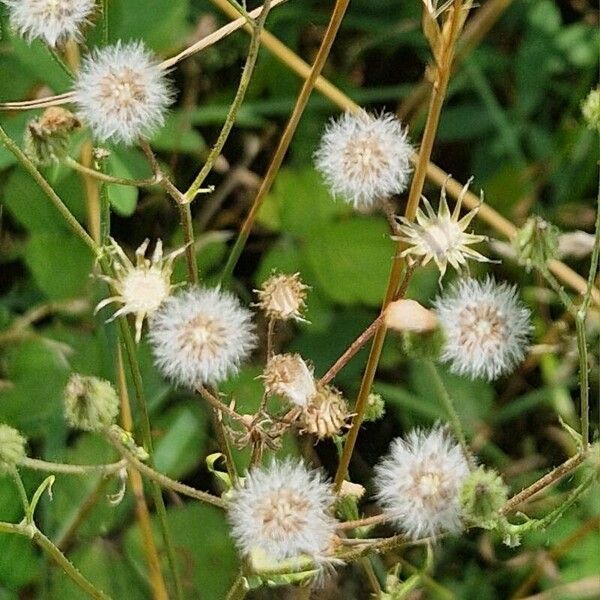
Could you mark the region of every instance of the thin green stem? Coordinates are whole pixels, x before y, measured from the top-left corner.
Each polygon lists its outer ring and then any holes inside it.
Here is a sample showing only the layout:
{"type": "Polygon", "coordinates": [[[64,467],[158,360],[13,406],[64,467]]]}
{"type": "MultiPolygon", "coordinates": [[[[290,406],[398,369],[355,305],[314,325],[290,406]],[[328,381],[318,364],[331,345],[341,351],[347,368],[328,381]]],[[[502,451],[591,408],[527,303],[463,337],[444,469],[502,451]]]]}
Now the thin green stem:
{"type": "Polygon", "coordinates": [[[86,465],[78,465],[50,462],[26,457],[20,462],[20,466],[28,469],[56,474],[75,475],[81,475],[100,474],[105,476],[115,474],[128,464],[124,459],[117,462],[108,464],[86,465]]]}
{"type": "MultiPolygon", "coordinates": [[[[193,201],[220,154],[229,136],[251,80],[259,53],[261,34],[271,6],[271,0],[265,0],[260,15],[255,21],[251,19],[252,34],[247,57],[238,88],[233,101],[230,107],[223,126],[215,144],[212,148],[205,163],[185,194],[187,202],[193,201]]],[[[236,9],[242,8],[235,3],[236,9]]]]}
{"type": "Polygon", "coordinates": [[[425,368],[435,388],[436,392],[448,414],[453,432],[460,444],[464,455],[472,466],[473,461],[471,453],[467,443],[463,427],[455,408],[453,400],[448,391],[441,377],[435,364],[430,360],[424,360],[425,368]]]}
{"type": "Polygon", "coordinates": [[[75,218],[54,190],[42,175],[33,163],[7,134],[4,129],[0,126],[0,140],[9,150],[29,173],[58,210],[70,228],[91,250],[95,256],[100,256],[100,248],[75,218]]]}
{"type": "Polygon", "coordinates": [[[245,578],[241,571],[234,581],[226,597],[226,600],[243,600],[246,596],[248,588],[245,578]]]}
{"type": "Polygon", "coordinates": [[[315,60],[308,76],[305,80],[281,139],[251,208],[241,228],[223,271],[221,281],[227,286],[249,237],[259,210],[271,187],[283,161],[314,87],[322,71],[348,6],[350,0],[336,0],[332,15],[315,60]]]}
{"type": "Polygon", "coordinates": [[[48,46],[49,55],[52,59],[71,80],[74,75],[72,70],[54,48],[48,46]]]}
{"type": "Polygon", "coordinates": [[[102,39],[103,45],[107,45],[109,38],[109,0],[102,0],[102,20],[103,24],[102,29],[102,39]]]}
{"type": "Polygon", "coordinates": [[[25,514],[29,514],[30,510],[30,506],[28,496],[18,469],[14,466],[11,470],[11,475],[15,483],[18,490],[21,503],[25,514]]]}
{"type": "Polygon", "coordinates": [[[77,171],[101,181],[111,184],[136,187],[145,187],[158,185],[160,183],[157,177],[154,176],[150,178],[142,179],[133,179],[117,177],[111,175],[85,166],[80,163],[71,157],[65,157],[63,163],[77,171]]]}
{"type": "Polygon", "coordinates": [[[122,444],[117,433],[108,430],[106,434],[108,442],[126,459],[128,463],[143,475],[153,482],[165,488],[181,494],[224,509],[228,506],[225,501],[218,497],[181,483],[172,479],[139,460],[131,451],[122,444]]]}
{"type": "Polygon", "coordinates": [[[589,442],[589,368],[588,351],[586,338],[585,325],[586,314],[581,309],[577,314],[575,321],[576,325],[579,366],[580,404],[581,433],[583,450],[587,450],[589,442]]]}
{"type": "Polygon", "coordinates": [[[111,600],[109,596],[103,592],[97,589],[88,581],[56,546],[42,533],[37,528],[34,524],[16,524],[0,522],[0,532],[20,535],[33,540],[50,558],[54,560],[73,581],[83,591],[91,598],[98,600],[111,600]]]}

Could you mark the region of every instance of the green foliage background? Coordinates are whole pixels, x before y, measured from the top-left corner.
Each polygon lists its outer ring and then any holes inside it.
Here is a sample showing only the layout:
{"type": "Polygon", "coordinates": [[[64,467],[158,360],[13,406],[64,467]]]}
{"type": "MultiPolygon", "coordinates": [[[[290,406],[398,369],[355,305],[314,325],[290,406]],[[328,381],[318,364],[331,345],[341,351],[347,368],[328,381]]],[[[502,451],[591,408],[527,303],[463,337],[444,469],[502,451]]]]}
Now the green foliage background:
{"type": "MultiPolygon", "coordinates": [[[[531,213],[540,214],[564,230],[593,228],[598,150],[596,135],[582,124],[579,104],[598,80],[598,8],[584,0],[578,4],[549,0],[513,1],[482,44],[462,63],[452,81],[432,159],[462,182],[475,175],[474,189],[485,189],[485,202],[518,225],[531,213]]],[[[46,198],[5,148],[0,148],[0,200],[3,208],[0,253],[0,420],[19,428],[29,439],[30,455],[61,462],[94,463],[115,458],[100,438],[69,433],[62,417],[61,398],[64,385],[73,370],[114,380],[115,328],[102,326],[107,314],[92,315],[105,289],[90,276],[93,265],[88,249],[70,233],[46,198]],[[50,302],[54,310],[14,340],[5,336],[28,310],[50,302]]],[[[386,223],[380,216],[357,216],[344,203],[332,201],[312,166],[311,156],[326,120],[338,110],[315,92],[237,272],[236,289],[246,301],[273,269],[296,272],[312,287],[307,316],[311,323],[282,331],[277,344],[311,359],[320,375],[378,313],[393,252],[386,223]]],[[[568,334],[560,355],[544,354],[537,369],[494,385],[446,376],[469,435],[481,439],[480,460],[503,471],[512,490],[520,489],[573,450],[557,428],[556,414],[575,425],[576,370],[560,369],[568,350],[568,334]]],[[[419,1],[353,0],[324,75],[356,101],[375,110],[394,110],[419,81],[430,54],[420,29],[419,1]]],[[[44,500],[38,516],[40,528],[54,540],[68,536],[68,554],[85,575],[117,599],[150,598],[146,566],[130,493],[118,507],[110,507],[104,498],[117,484],[96,479],[57,477],[53,501],[44,500]],[[97,499],[83,522],[69,535],[75,514],[91,498],[97,499]]],[[[190,182],[217,133],[235,89],[249,38],[240,31],[173,71],[180,100],[152,144],[182,186],[190,182]]],[[[591,494],[551,529],[528,537],[515,552],[481,531],[441,543],[433,576],[441,588],[427,587],[426,598],[508,598],[536,566],[536,556],[562,543],[598,514],[597,494],[591,494]]],[[[206,489],[216,489],[203,461],[216,448],[205,407],[185,392],[172,390],[156,373],[145,345],[141,345],[142,368],[155,436],[157,469],[206,489]]],[[[375,388],[388,403],[385,421],[363,428],[353,469],[354,479],[368,486],[371,465],[385,452],[392,437],[411,427],[445,417],[420,364],[403,357],[398,339],[389,336],[375,388]]],[[[188,598],[223,599],[238,566],[223,514],[214,508],[165,496],[188,598]]],[[[240,161],[250,136],[261,138],[262,146],[250,169],[262,175],[299,89],[300,81],[264,49],[225,156],[232,166],[240,161]]],[[[195,29],[227,22],[206,0],[110,0],[110,39],[140,39],[166,57],[188,44],[195,29]]],[[[0,536],[0,600],[21,598],[76,599],[82,594],[23,538],[0,536]]],[[[175,208],[159,191],[109,186],[115,238],[132,250],[146,237],[162,237],[170,247],[181,243],[175,208]]],[[[39,43],[27,44],[10,33],[2,8],[3,34],[0,46],[0,102],[27,98],[43,87],[59,94],[69,89],[69,80],[39,43]]],[[[193,205],[202,248],[197,258],[205,281],[214,282],[254,193],[239,186],[203,228],[205,196],[193,205]]],[[[292,0],[271,13],[266,27],[308,61],[313,58],[333,3],[292,0]]],[[[538,579],[541,590],[597,573],[600,544],[597,528],[566,549],[538,579]]],[[[520,285],[535,314],[536,339],[541,339],[560,312],[554,298],[540,299],[535,278],[508,262],[484,269],[520,285]]],[[[82,224],[86,222],[85,194],[80,176],[64,167],[52,167],[44,173],[82,224]]],[[[226,387],[243,411],[257,404],[261,396],[260,357],[226,387]]],[[[139,150],[115,148],[110,159],[111,174],[137,178],[150,175],[139,150]]],[[[426,268],[413,279],[408,295],[428,304],[437,292],[437,272],[426,268]]],[[[335,380],[350,399],[355,397],[366,356],[363,350],[335,380]]],[[[20,519],[19,498],[8,479],[0,479],[0,520],[20,519]]],[[[324,598],[368,598],[360,572],[349,567],[344,590],[322,592],[324,598]]],[[[0,121],[14,140],[21,140],[30,113],[0,113],[0,121]]],[[[315,449],[327,469],[335,470],[335,450],[326,443],[315,449]]],[[[411,139],[418,141],[424,120],[419,116],[410,123],[411,139]]],[[[559,487],[538,509],[551,507],[565,488],[559,487]]],[[[30,490],[42,481],[38,473],[24,473],[30,490]]],[[[423,561],[418,549],[404,554],[415,565],[423,561]]],[[[99,31],[91,29],[86,43],[97,44],[99,31]]],[[[598,391],[598,371],[592,371],[592,391],[598,391]]],[[[571,264],[585,275],[586,259],[571,264]]],[[[218,185],[224,176],[217,172],[208,182],[218,185]]],[[[497,236],[479,222],[477,232],[497,236]]],[[[73,143],[73,156],[83,141],[81,135],[73,143]]],[[[177,277],[184,280],[184,265],[178,264],[177,277]]],[[[257,597],[285,597],[278,591],[257,597]]],[[[291,442],[283,451],[298,452],[291,442]]]]}

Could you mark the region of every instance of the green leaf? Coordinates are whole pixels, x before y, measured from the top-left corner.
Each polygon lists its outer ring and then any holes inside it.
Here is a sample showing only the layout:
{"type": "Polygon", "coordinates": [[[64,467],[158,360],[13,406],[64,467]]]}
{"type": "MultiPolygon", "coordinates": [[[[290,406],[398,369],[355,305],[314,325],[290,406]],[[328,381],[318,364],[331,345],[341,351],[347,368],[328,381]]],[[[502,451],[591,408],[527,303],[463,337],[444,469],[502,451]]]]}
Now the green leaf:
{"type": "Polygon", "coordinates": [[[40,289],[52,300],[71,298],[81,294],[89,281],[89,276],[93,262],[93,258],[87,246],[72,234],[48,231],[33,234],[28,242],[25,251],[25,258],[27,265],[40,289]],[[57,277],[57,269],[61,276],[57,277]]]}
{"type": "MultiPolygon", "coordinates": [[[[138,152],[129,150],[115,149],[111,153],[107,161],[107,173],[116,177],[131,179],[141,178],[149,176],[148,170],[144,160],[138,152]]],[[[124,185],[108,184],[107,187],[108,196],[111,206],[116,213],[125,217],[130,216],[134,213],[137,203],[139,192],[137,187],[124,185]]]]}
{"type": "Polygon", "coordinates": [[[200,154],[206,147],[204,140],[196,130],[192,129],[189,115],[184,111],[169,114],[163,127],[161,127],[151,139],[151,144],[153,148],[159,151],[168,151],[184,153],[196,155],[200,154]]]}
{"type": "Polygon", "coordinates": [[[375,307],[381,304],[394,252],[394,246],[384,221],[370,217],[363,217],[331,224],[321,230],[319,235],[307,240],[304,250],[308,262],[324,293],[333,300],[345,305],[361,303],[375,307]]]}

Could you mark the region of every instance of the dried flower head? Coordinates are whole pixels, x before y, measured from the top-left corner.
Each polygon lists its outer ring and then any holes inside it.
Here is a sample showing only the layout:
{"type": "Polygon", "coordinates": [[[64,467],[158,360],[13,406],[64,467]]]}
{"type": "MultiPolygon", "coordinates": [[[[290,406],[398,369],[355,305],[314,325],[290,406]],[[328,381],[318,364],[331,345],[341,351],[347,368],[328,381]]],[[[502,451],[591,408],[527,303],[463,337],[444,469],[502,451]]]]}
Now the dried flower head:
{"type": "Polygon", "coordinates": [[[245,556],[258,549],[277,560],[292,558],[304,554],[317,558],[326,553],[331,543],[335,527],[335,521],[330,512],[334,497],[330,486],[319,471],[310,471],[303,463],[287,460],[282,462],[272,461],[269,466],[252,469],[244,480],[244,485],[233,490],[230,503],[229,518],[232,528],[232,536],[240,550],[245,556]]]}
{"type": "Polygon", "coordinates": [[[259,299],[257,306],[270,318],[284,321],[292,319],[300,321],[305,321],[302,317],[302,313],[306,305],[307,290],[311,289],[301,281],[299,272],[292,275],[274,273],[263,283],[260,289],[255,290],[259,299]]]}
{"type": "Polygon", "coordinates": [[[271,395],[275,394],[285,398],[295,405],[305,406],[316,391],[316,387],[312,368],[309,367],[299,354],[280,354],[270,357],[262,376],[267,394],[271,395]]]}
{"type": "Polygon", "coordinates": [[[497,284],[493,278],[487,277],[483,282],[470,278],[463,279],[451,286],[448,292],[437,298],[434,304],[445,338],[441,359],[449,363],[451,372],[473,378],[484,378],[491,381],[512,371],[524,358],[528,347],[531,328],[529,311],[518,299],[516,286],[511,286],[505,283],[497,284]]]}
{"type": "Polygon", "coordinates": [[[154,57],[140,42],[123,43],[119,42],[115,45],[101,48],[85,59],[74,88],[74,95],[81,119],[88,124],[96,138],[102,141],[122,142],[126,144],[133,144],[141,137],[146,137],[163,124],[166,109],[172,103],[173,93],[164,72],[154,57]]]}
{"type": "Polygon", "coordinates": [[[392,195],[403,192],[407,187],[411,170],[410,158],[412,153],[406,130],[395,116],[389,113],[384,113],[378,116],[362,111],[358,113],[347,112],[337,119],[330,122],[323,135],[319,147],[314,155],[316,167],[321,173],[334,196],[339,196],[360,211],[368,211],[378,206],[380,202],[392,195]]]}
{"type": "Polygon", "coordinates": [[[0,474],[13,470],[22,460],[26,455],[26,439],[15,429],[5,424],[0,424],[0,474]]]}
{"type": "Polygon", "coordinates": [[[54,47],[70,38],[79,40],[81,36],[80,30],[87,22],[95,8],[95,0],[1,0],[8,8],[10,24],[19,34],[30,41],[34,39],[42,39],[50,46],[54,47]]]}
{"type": "Polygon", "coordinates": [[[241,362],[249,355],[256,342],[251,312],[242,306],[235,296],[218,288],[193,287],[168,298],[151,317],[148,337],[152,347],[156,364],[165,376],[178,384],[192,389],[204,383],[212,384],[223,380],[237,371],[241,362]]]}
{"type": "Polygon", "coordinates": [[[64,408],[65,418],[71,427],[85,431],[100,431],[114,423],[119,411],[119,399],[115,390],[110,382],[91,376],[85,376],[73,373],[66,387],[64,397],[64,408]]]}
{"type": "Polygon", "coordinates": [[[410,432],[405,439],[397,438],[392,442],[390,454],[375,468],[377,497],[385,512],[402,531],[414,539],[426,536],[435,536],[443,532],[459,532],[462,526],[459,493],[469,472],[468,464],[460,447],[449,435],[444,427],[437,426],[429,431],[417,429],[410,432]]]}
{"type": "Polygon", "coordinates": [[[31,120],[27,125],[24,135],[24,150],[28,157],[37,165],[46,166],[59,161],[67,154],[70,134],[81,125],[79,120],[69,111],[61,107],[50,107],[39,117],[31,120]]]}
{"type": "Polygon", "coordinates": [[[452,214],[450,213],[447,202],[445,185],[441,189],[439,209],[437,215],[427,199],[423,197],[423,202],[427,215],[419,208],[416,214],[416,222],[409,221],[404,217],[398,217],[400,224],[397,229],[401,235],[393,236],[394,240],[405,242],[408,246],[400,255],[415,257],[421,265],[426,265],[433,259],[440,272],[440,280],[445,273],[449,264],[459,272],[466,263],[467,259],[471,259],[481,262],[491,262],[487,258],[468,246],[484,241],[486,237],[482,235],[470,234],[465,232],[467,228],[478,211],[478,206],[463,217],[459,218],[463,199],[468,190],[471,180],[462,189],[452,214]]]}
{"type": "Polygon", "coordinates": [[[117,291],[116,295],[103,300],[96,306],[96,312],[111,303],[116,302],[123,304],[108,321],[127,314],[135,314],[135,338],[138,343],[141,338],[142,327],[144,319],[153,314],[170,295],[173,288],[171,280],[174,259],[185,251],[182,248],[163,256],[162,240],[158,239],[151,259],[144,257],[149,244],[148,238],[139,246],[135,253],[136,257],[134,265],[116,241],[112,237],[109,251],[113,258],[114,277],[102,277],[117,291]]]}
{"type": "Polygon", "coordinates": [[[347,424],[350,415],[347,404],[341,393],[331,386],[325,385],[318,385],[316,391],[311,397],[308,403],[303,409],[300,419],[304,431],[315,436],[319,439],[330,438],[340,434],[342,430],[347,424]]]}

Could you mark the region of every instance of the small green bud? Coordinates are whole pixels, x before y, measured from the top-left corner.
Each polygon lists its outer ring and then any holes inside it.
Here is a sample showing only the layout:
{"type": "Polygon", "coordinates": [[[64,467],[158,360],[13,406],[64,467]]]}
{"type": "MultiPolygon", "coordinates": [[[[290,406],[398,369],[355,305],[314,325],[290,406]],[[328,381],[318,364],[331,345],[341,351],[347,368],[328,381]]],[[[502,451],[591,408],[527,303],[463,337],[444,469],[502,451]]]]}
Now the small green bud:
{"type": "Polygon", "coordinates": [[[46,166],[56,163],[66,156],[69,144],[70,134],[81,125],[77,118],[69,111],[60,107],[50,107],[38,118],[29,121],[25,130],[23,142],[25,154],[37,165],[46,166]]]}
{"type": "Polygon", "coordinates": [[[438,327],[432,331],[422,333],[407,331],[402,332],[402,347],[405,354],[411,358],[437,360],[441,353],[445,341],[445,337],[442,329],[438,327]]]}
{"type": "Polygon", "coordinates": [[[534,216],[529,218],[523,227],[519,229],[513,242],[513,246],[517,255],[518,260],[522,264],[529,270],[533,267],[545,267],[548,261],[557,257],[558,253],[559,229],[537,216],[534,216]]]}
{"type": "Polygon", "coordinates": [[[66,418],[71,427],[86,431],[99,431],[111,425],[115,422],[119,409],[119,400],[116,392],[110,382],[94,377],[74,374],[70,379],[65,390],[64,405],[66,418]]]}
{"type": "Polygon", "coordinates": [[[583,116],[589,129],[600,131],[600,86],[595,89],[591,90],[581,106],[583,116]]]}
{"type": "Polygon", "coordinates": [[[374,422],[380,419],[384,416],[385,412],[385,404],[383,399],[380,394],[372,393],[368,397],[367,402],[367,406],[364,415],[364,421],[369,422],[374,422]]]}
{"type": "Polygon", "coordinates": [[[16,429],[4,424],[0,424],[0,473],[5,473],[11,470],[21,462],[26,455],[25,448],[26,440],[16,429]]]}
{"type": "Polygon", "coordinates": [[[460,501],[466,520],[476,526],[486,529],[492,529],[498,524],[499,511],[507,500],[508,490],[501,478],[495,471],[480,467],[470,473],[463,486],[460,493],[460,501]]]}

